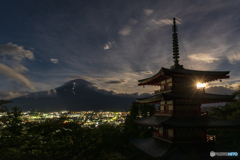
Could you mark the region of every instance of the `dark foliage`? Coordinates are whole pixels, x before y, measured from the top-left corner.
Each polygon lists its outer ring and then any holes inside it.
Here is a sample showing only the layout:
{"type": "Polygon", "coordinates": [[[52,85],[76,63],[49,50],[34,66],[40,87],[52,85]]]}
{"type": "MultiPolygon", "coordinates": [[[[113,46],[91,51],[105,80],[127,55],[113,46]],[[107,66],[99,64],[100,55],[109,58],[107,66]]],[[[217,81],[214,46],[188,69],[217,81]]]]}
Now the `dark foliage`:
{"type": "MultiPolygon", "coordinates": [[[[214,117],[215,118],[223,119],[227,120],[240,121],[240,90],[237,91],[232,94],[237,96],[237,101],[235,102],[227,103],[227,104],[223,106],[213,107],[210,110],[210,116],[214,117]]],[[[238,128],[233,128],[229,129],[211,129],[207,130],[207,133],[211,135],[216,135],[216,141],[217,143],[225,145],[229,147],[240,149],[240,136],[239,138],[240,133],[240,129],[238,128]]]]}
{"type": "MultiPolygon", "coordinates": [[[[126,125],[115,126],[106,124],[93,129],[83,128],[78,124],[74,122],[68,123],[64,123],[65,118],[63,117],[58,120],[48,120],[43,123],[22,123],[24,120],[20,118],[21,116],[21,110],[15,106],[10,112],[4,104],[9,103],[8,101],[1,101],[1,112],[5,112],[8,114],[1,118],[1,122],[6,126],[0,130],[0,160],[6,160],[34,159],[57,160],[65,159],[80,160],[91,160],[112,159],[116,160],[133,159],[151,159],[151,158],[134,147],[129,145],[129,139],[135,137],[143,137],[147,135],[148,131],[147,127],[139,127],[132,124],[132,118],[128,117],[126,125]]],[[[133,103],[132,108],[134,110],[135,103],[133,103]]],[[[131,115],[137,116],[133,111],[131,115]]]]}

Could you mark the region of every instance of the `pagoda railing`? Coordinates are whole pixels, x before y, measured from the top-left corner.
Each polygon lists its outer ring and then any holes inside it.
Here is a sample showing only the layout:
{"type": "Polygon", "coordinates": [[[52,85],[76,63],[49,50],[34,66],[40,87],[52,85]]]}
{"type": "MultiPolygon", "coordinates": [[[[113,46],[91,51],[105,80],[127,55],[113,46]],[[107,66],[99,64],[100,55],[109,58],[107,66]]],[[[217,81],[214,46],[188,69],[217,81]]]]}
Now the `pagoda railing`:
{"type": "Polygon", "coordinates": [[[172,114],[174,112],[172,110],[164,111],[158,110],[160,111],[154,111],[154,114],[172,114]]]}
{"type": "Polygon", "coordinates": [[[153,132],[153,136],[159,137],[159,133],[157,132],[153,132]]]}
{"type": "MultiPolygon", "coordinates": [[[[179,111],[175,111],[175,114],[197,114],[206,115],[209,113],[205,112],[194,111],[188,110],[181,110],[179,111]]],[[[158,111],[154,111],[154,114],[173,114],[173,110],[166,110],[168,111],[162,110],[163,111],[159,110],[158,111]]]]}
{"type": "Polygon", "coordinates": [[[203,137],[195,137],[190,136],[186,137],[175,137],[174,140],[176,142],[180,142],[193,141],[205,141],[207,140],[203,137]]]}
{"type": "Polygon", "coordinates": [[[199,114],[202,112],[191,110],[178,110],[180,111],[175,111],[175,114],[199,114]]]}
{"type": "Polygon", "coordinates": [[[172,87],[167,87],[169,88],[162,89],[154,90],[155,94],[158,94],[162,92],[167,91],[172,89],[172,87]]]}
{"type": "Polygon", "coordinates": [[[214,135],[206,135],[206,138],[205,136],[197,137],[188,136],[187,139],[185,136],[184,138],[180,137],[174,137],[176,138],[170,137],[165,135],[165,137],[163,134],[159,134],[159,132],[153,132],[153,134],[152,132],[153,136],[164,139],[173,141],[173,140],[177,142],[186,141],[206,141],[207,139],[208,143],[210,141],[214,141],[216,140],[216,136],[214,135]]]}
{"type": "Polygon", "coordinates": [[[174,137],[165,136],[161,134],[160,134],[157,132],[153,132],[153,136],[164,139],[169,140],[171,140],[172,142],[173,138],[174,137]]]}

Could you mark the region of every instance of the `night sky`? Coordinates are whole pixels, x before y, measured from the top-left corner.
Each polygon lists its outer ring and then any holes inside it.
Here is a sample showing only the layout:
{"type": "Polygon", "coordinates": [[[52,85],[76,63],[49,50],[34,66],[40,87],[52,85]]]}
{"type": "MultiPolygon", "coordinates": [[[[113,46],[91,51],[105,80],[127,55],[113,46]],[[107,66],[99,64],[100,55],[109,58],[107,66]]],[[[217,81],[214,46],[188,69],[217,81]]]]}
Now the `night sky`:
{"type": "Polygon", "coordinates": [[[69,81],[76,79],[82,79],[92,84],[98,89],[110,91],[115,94],[132,94],[153,93],[153,90],[159,88],[147,86],[143,88],[137,85],[137,81],[151,76],[159,71],[161,67],[169,68],[173,65],[172,46],[172,18],[177,17],[178,31],[182,44],[179,40],[180,54],[180,63],[186,69],[213,71],[230,71],[230,79],[223,80],[223,82],[215,81],[208,85],[208,90],[213,93],[228,94],[237,89],[240,81],[240,1],[212,0],[201,1],[187,0],[168,1],[152,0],[105,0],[101,1],[81,0],[14,0],[0,2],[0,87],[0,99],[9,99],[30,94],[31,92],[48,91],[58,87],[69,81]]]}

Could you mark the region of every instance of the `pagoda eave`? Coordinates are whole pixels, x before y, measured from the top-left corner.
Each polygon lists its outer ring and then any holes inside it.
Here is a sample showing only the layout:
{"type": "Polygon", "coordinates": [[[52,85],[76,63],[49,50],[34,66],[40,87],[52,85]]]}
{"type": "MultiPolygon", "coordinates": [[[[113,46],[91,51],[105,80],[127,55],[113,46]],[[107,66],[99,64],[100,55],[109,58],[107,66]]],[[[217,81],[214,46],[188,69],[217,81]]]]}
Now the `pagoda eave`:
{"type": "Polygon", "coordinates": [[[162,116],[158,116],[154,115],[154,116],[142,118],[140,119],[133,119],[135,124],[143,125],[147,126],[151,126],[156,127],[161,125],[167,128],[237,128],[235,127],[240,128],[240,122],[233,121],[227,120],[223,120],[206,116],[202,116],[184,115],[162,116]]]}
{"type": "Polygon", "coordinates": [[[210,103],[229,102],[235,102],[234,98],[237,96],[231,95],[223,95],[211,94],[200,91],[192,92],[183,92],[173,91],[171,92],[163,93],[155,95],[150,97],[142,98],[136,100],[138,104],[145,103],[160,103],[160,101],[178,100],[179,101],[198,102],[202,104],[206,103],[210,103]]]}

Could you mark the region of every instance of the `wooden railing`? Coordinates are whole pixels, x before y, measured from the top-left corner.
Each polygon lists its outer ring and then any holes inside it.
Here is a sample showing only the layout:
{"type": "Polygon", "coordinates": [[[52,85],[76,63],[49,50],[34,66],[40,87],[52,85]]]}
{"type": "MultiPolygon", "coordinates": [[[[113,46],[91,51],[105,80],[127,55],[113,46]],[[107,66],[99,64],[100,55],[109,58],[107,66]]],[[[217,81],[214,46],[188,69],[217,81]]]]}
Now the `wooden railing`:
{"type": "Polygon", "coordinates": [[[174,141],[176,142],[180,142],[193,141],[203,141],[203,142],[207,140],[203,137],[193,137],[189,136],[187,137],[175,137],[174,141]]]}
{"type": "Polygon", "coordinates": [[[159,133],[157,132],[153,132],[153,136],[159,137],[159,133]]]}
{"type": "Polygon", "coordinates": [[[175,114],[200,114],[200,112],[199,111],[195,111],[191,110],[193,111],[189,110],[178,110],[180,111],[175,111],[175,114]]]}
{"type": "Polygon", "coordinates": [[[173,141],[173,137],[165,136],[161,134],[160,134],[157,132],[153,132],[153,136],[164,139],[168,140],[173,141]]]}
{"type": "Polygon", "coordinates": [[[157,110],[159,111],[154,111],[154,114],[172,114],[174,112],[171,110],[165,111],[157,110]]]}
{"type": "MultiPolygon", "coordinates": [[[[208,111],[204,112],[195,111],[187,110],[182,110],[178,111],[175,111],[175,114],[201,114],[203,117],[203,115],[207,116],[209,112],[208,111]]],[[[163,109],[163,111],[159,110],[158,111],[154,111],[154,114],[173,114],[173,110],[164,111],[163,109]]]]}
{"type": "Polygon", "coordinates": [[[161,93],[162,92],[167,91],[172,89],[172,87],[167,87],[169,88],[162,89],[154,90],[155,94],[161,93]]]}

